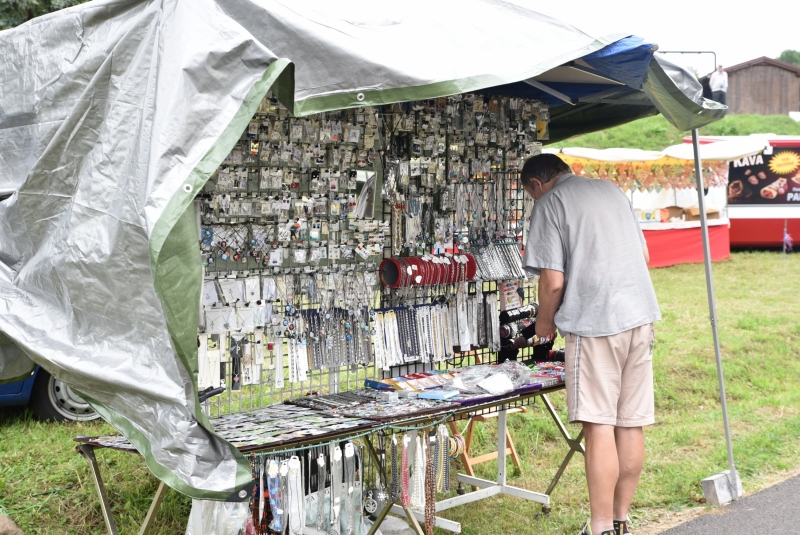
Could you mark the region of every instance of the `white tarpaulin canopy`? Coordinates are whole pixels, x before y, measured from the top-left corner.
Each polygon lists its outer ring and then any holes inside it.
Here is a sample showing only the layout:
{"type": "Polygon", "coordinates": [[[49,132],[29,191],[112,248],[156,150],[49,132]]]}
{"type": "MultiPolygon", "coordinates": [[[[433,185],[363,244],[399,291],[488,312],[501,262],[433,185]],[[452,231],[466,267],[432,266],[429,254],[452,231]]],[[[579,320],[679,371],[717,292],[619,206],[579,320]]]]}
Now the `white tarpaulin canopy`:
{"type": "MultiPolygon", "coordinates": [[[[764,150],[769,147],[768,139],[754,136],[748,138],[724,141],[703,145],[699,145],[699,158],[703,161],[731,161],[760,153],[764,150]]],[[[689,160],[693,160],[695,158],[692,144],[679,144],[664,149],[664,156],[678,159],[689,160]]]]}
{"type": "Polygon", "coordinates": [[[195,196],[231,149],[269,89],[297,116],[326,110],[437,97],[469,91],[523,92],[527,96],[556,99],[563,105],[553,108],[551,133],[565,137],[660,112],[683,131],[722,118],[726,107],[700,99],[692,80],[683,80],[679,69],[653,56],[654,46],[634,37],[596,38],[534,11],[529,3],[494,0],[467,0],[458,3],[411,0],[399,5],[361,0],[330,2],[303,0],[97,0],[36,19],[0,35],[0,244],[0,380],[18,377],[30,369],[32,359],[79,392],[135,445],[156,477],[192,497],[222,500],[251,485],[250,466],[234,447],[214,434],[196,399],[197,329],[202,270],[192,205],[195,196]]]}

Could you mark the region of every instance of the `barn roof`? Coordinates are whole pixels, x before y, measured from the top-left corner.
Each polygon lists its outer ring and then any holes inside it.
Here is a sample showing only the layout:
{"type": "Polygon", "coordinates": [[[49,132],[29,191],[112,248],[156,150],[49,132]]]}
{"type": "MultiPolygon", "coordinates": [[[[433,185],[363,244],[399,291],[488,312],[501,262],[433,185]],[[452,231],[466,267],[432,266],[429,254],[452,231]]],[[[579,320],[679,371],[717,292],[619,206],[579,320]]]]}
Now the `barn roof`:
{"type": "Polygon", "coordinates": [[[798,76],[800,76],[800,66],[779,60],[762,56],[762,57],[747,61],[724,69],[728,73],[744,69],[753,66],[761,64],[767,64],[793,72],[798,76]]]}

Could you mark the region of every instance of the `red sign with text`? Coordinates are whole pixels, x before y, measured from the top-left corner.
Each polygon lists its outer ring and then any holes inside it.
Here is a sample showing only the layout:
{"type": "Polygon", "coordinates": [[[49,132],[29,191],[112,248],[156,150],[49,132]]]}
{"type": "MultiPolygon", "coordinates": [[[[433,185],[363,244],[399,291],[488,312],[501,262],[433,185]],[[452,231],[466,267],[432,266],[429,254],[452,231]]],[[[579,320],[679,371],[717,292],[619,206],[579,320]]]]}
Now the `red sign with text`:
{"type": "Polygon", "coordinates": [[[750,156],[730,162],[728,178],[728,205],[800,205],[800,146],[796,147],[770,147],[761,154],[750,156]]]}

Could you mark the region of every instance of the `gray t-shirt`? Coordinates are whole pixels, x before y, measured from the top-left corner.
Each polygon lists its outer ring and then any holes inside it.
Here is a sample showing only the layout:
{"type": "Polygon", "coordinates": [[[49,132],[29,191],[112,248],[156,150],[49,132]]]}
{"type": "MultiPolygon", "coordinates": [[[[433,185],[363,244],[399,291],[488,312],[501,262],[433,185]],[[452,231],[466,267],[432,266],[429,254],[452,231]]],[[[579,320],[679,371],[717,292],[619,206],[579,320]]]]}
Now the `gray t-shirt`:
{"type": "Polygon", "coordinates": [[[608,336],[660,320],[661,315],[642,250],[646,242],[629,201],[619,187],[605,180],[584,178],[568,173],[558,178],[553,188],[534,203],[523,264],[529,273],[539,275],[541,268],[564,272],[565,285],[562,303],[555,316],[555,323],[560,331],[590,337],[608,336]]]}

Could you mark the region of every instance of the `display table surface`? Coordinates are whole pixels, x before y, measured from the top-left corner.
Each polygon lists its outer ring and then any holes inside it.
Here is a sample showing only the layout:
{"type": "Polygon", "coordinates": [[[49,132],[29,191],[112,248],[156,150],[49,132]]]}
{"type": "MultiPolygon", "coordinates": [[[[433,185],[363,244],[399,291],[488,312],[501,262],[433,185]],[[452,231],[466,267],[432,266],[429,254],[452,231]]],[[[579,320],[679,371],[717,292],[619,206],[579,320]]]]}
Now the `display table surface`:
{"type": "MultiPolygon", "coordinates": [[[[422,414],[408,414],[381,420],[341,417],[334,417],[319,411],[303,409],[290,405],[285,408],[292,410],[300,410],[307,414],[315,414],[322,418],[338,424],[326,426],[324,433],[315,434],[307,433],[298,433],[292,437],[281,435],[278,440],[256,444],[250,439],[254,436],[271,431],[272,424],[265,416],[286,404],[273,405],[240,413],[218,416],[210,420],[215,432],[234,445],[243,453],[267,452],[302,447],[318,443],[347,440],[353,437],[363,435],[365,431],[376,432],[381,429],[387,428],[423,425],[426,422],[452,418],[457,419],[464,416],[499,406],[518,403],[532,397],[551,393],[566,388],[563,383],[554,386],[532,389],[527,387],[499,396],[488,396],[480,403],[464,404],[445,402],[440,403],[441,408],[437,410],[427,410],[422,414]]],[[[123,435],[90,436],[77,436],[74,441],[98,448],[105,448],[134,453],[139,453],[123,435]]]]}
{"type": "MultiPolygon", "coordinates": [[[[648,267],[664,267],[688,263],[702,263],[704,259],[700,221],[682,221],[671,223],[646,223],[641,226],[648,248],[650,256],[648,267]]],[[[711,257],[712,261],[719,261],[730,258],[729,220],[725,219],[708,220],[711,257]]]]}
{"type": "MultiPolygon", "coordinates": [[[[363,419],[343,418],[346,428],[333,430],[323,436],[303,436],[258,447],[250,443],[238,449],[249,452],[284,452],[291,448],[305,449],[316,444],[328,443],[362,437],[365,441],[368,454],[378,461],[370,436],[381,430],[392,429],[412,432],[453,419],[469,418],[484,411],[498,411],[498,464],[496,481],[456,473],[456,480],[479,490],[436,501],[435,509],[437,513],[450,508],[475,502],[500,494],[504,494],[540,503],[544,513],[550,512],[550,495],[575,453],[583,454],[582,431],[572,438],[546,395],[565,388],[563,384],[535,389],[528,387],[478,403],[466,405],[443,403],[442,410],[416,415],[407,414],[389,422],[368,421],[363,419]],[[568,448],[566,455],[545,492],[540,493],[508,485],[506,477],[506,409],[538,396],[552,418],[568,448]]],[[[121,435],[97,437],[77,437],[78,451],[89,462],[107,529],[110,535],[118,535],[109,500],[94,451],[105,448],[137,453],[131,444],[121,435]]],[[[264,413],[270,411],[269,407],[243,413],[218,417],[218,422],[225,422],[227,439],[233,442],[243,442],[261,428],[264,413]],[[244,425],[238,434],[231,422],[239,418],[244,425]]],[[[425,535],[419,523],[425,520],[424,514],[388,500],[375,518],[368,535],[374,535],[389,512],[405,516],[417,535],[425,535]]],[[[161,482],[139,533],[143,535],[149,531],[166,492],[166,485],[161,482]]],[[[437,515],[433,518],[437,527],[455,533],[461,533],[461,524],[437,515]]],[[[237,501],[251,498],[253,494],[242,491],[248,496],[239,495],[237,501]]]]}

